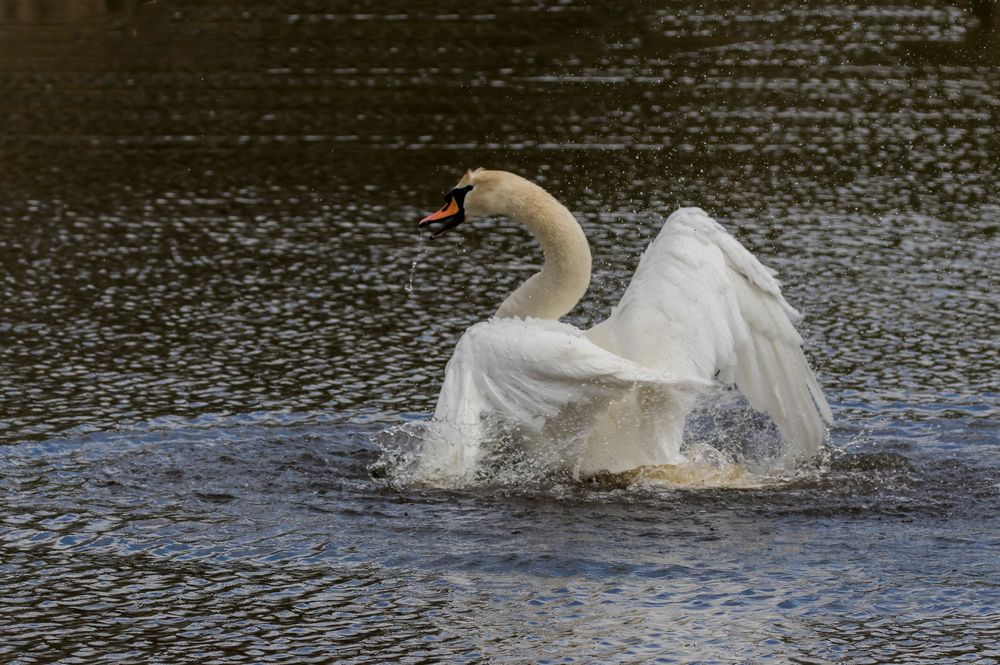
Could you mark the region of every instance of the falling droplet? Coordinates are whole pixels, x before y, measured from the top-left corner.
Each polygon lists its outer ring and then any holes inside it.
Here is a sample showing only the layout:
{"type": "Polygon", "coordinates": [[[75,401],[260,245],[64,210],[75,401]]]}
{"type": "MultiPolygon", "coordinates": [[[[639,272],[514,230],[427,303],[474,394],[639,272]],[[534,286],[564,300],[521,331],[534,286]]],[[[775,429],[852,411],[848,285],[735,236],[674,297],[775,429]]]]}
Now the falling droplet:
{"type": "Polygon", "coordinates": [[[416,269],[421,258],[427,253],[427,249],[423,248],[412,262],[408,281],[404,288],[407,293],[413,292],[413,282],[416,269]]]}

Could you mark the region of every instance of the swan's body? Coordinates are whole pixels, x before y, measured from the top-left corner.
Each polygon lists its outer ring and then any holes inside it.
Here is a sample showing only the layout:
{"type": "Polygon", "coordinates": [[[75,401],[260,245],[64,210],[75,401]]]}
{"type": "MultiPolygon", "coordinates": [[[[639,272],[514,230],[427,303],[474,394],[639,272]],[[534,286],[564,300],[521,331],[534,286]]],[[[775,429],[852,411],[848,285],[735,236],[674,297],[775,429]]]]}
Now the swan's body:
{"type": "Polygon", "coordinates": [[[448,367],[434,416],[439,436],[425,447],[419,462],[425,478],[462,483],[474,475],[490,425],[497,420],[516,427],[524,441],[547,466],[561,466],[578,475],[627,471],[643,465],[682,464],[681,438],[685,419],[702,388],[717,380],[738,386],[754,408],[768,413],[780,429],[791,460],[807,458],[818,450],[831,412],[801,350],[802,340],[793,326],[800,316],[782,297],[775,275],[701,209],[683,208],[671,215],[644,254],[627,290],[609,318],[585,332],[557,321],[584,295],[590,280],[591,256],[583,231],[571,213],[540,187],[508,172],[479,170],[467,173],[452,192],[460,194],[421,224],[444,221],[447,228],[461,222],[465,215],[507,215],[526,225],[543,247],[545,266],[508,297],[491,320],[471,326],[460,339],[448,367]]]}

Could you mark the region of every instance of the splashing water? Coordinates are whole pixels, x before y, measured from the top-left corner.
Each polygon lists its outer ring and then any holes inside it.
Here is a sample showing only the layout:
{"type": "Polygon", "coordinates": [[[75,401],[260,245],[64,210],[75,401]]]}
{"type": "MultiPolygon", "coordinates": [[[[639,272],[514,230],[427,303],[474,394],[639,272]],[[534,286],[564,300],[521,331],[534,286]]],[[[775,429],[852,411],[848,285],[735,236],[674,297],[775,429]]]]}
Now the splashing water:
{"type": "Polygon", "coordinates": [[[525,439],[526,432],[517,424],[492,415],[476,423],[457,424],[431,420],[410,422],[383,430],[372,441],[382,450],[379,460],[370,468],[375,475],[388,477],[403,486],[446,487],[530,487],[587,484],[615,488],[639,487],[710,488],[758,488],[800,480],[817,472],[816,464],[792,465],[780,454],[783,447],[779,433],[766,417],[753,411],[747,404],[722,391],[710,396],[691,414],[685,430],[685,440],[676,463],[644,465],[622,472],[581,475],[573,461],[582,454],[579,433],[553,431],[545,441],[525,439]]]}

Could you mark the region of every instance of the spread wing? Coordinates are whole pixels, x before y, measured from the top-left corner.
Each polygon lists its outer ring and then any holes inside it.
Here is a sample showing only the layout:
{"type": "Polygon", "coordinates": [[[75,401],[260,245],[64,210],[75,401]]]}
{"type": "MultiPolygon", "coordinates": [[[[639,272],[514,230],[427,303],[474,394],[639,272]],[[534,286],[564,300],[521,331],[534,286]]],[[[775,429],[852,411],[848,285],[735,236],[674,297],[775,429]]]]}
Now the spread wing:
{"type": "Polygon", "coordinates": [[[803,340],[793,325],[802,318],[783,297],[774,274],[716,222],[699,208],[684,208],[673,213],[647,249],[626,292],[607,320],[587,331],[587,337],[597,345],[645,367],[736,384],[754,408],[768,413],[778,426],[794,457],[806,457],[816,452],[825,433],[824,423],[833,421],[829,406],[802,351],[803,340]]]}
{"type": "MultiPolygon", "coordinates": [[[[431,425],[433,430],[423,443],[416,475],[438,482],[467,482],[480,462],[482,443],[491,438],[487,429],[494,417],[516,426],[530,438],[536,434],[542,446],[536,453],[550,457],[552,462],[580,471],[586,440],[597,422],[608,412],[609,406],[639,394],[654,397],[669,407],[686,411],[684,397],[710,385],[710,381],[682,377],[664,368],[646,368],[597,346],[575,327],[555,321],[496,318],[473,326],[462,335],[450,360],[431,425]],[[575,455],[567,454],[561,445],[579,445],[575,455]]],[[[624,464],[628,469],[643,463],[656,442],[653,435],[637,437],[626,457],[640,461],[624,464]]],[[[646,427],[655,433],[657,420],[639,418],[635,428],[646,427]]]]}
{"type": "Polygon", "coordinates": [[[537,431],[549,420],[569,407],[614,400],[639,385],[703,387],[706,382],[695,380],[686,381],[667,368],[646,368],[596,345],[575,327],[554,321],[509,319],[492,319],[469,328],[459,341],[446,369],[446,376],[435,411],[434,420],[456,424],[477,424],[483,415],[496,414],[537,431]]]}

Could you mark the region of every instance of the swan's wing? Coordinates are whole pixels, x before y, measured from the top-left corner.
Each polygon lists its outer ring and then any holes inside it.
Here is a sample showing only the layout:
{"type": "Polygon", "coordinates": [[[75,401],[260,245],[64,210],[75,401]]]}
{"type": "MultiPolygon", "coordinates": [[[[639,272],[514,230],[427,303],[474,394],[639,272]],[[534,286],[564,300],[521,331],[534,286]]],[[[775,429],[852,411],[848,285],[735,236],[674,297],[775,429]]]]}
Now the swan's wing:
{"type": "Polygon", "coordinates": [[[612,466],[604,459],[610,456],[614,463],[629,469],[656,459],[663,421],[669,421],[670,410],[635,424],[633,430],[652,433],[638,438],[627,455],[606,445],[605,458],[594,458],[588,446],[589,434],[612,405],[638,395],[670,406],[685,405],[689,395],[710,385],[709,380],[681,378],[668,371],[645,368],[595,345],[574,327],[554,321],[507,319],[495,319],[469,327],[460,340],[449,362],[433,419],[411,472],[413,479],[440,484],[464,484],[473,480],[483,454],[483,443],[491,440],[495,420],[520,428],[522,443],[542,445],[532,453],[544,467],[561,466],[576,473],[590,469],[589,464],[599,470],[612,466]]]}
{"type": "Polygon", "coordinates": [[[704,387],[706,382],[695,379],[685,380],[666,370],[645,368],[596,345],[574,327],[554,321],[507,319],[494,319],[470,327],[462,336],[447,366],[445,379],[434,415],[436,421],[459,425],[477,425],[484,415],[496,414],[522,426],[538,431],[551,419],[570,406],[617,399],[638,385],[689,387],[704,387]]]}
{"type": "Polygon", "coordinates": [[[671,215],[642,257],[631,284],[608,319],[586,333],[598,345],[646,367],[672,370],[680,374],[709,378],[716,376],[726,383],[735,383],[755,409],[767,412],[776,423],[795,457],[811,456],[819,447],[824,433],[824,423],[832,420],[830,409],[802,351],[802,339],[793,326],[801,317],[782,296],[775,274],[699,208],[682,208],[671,215]]]}

